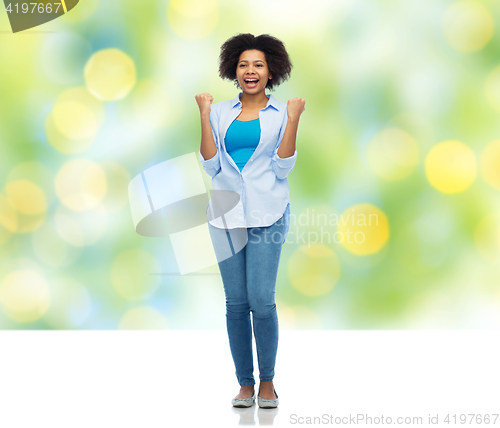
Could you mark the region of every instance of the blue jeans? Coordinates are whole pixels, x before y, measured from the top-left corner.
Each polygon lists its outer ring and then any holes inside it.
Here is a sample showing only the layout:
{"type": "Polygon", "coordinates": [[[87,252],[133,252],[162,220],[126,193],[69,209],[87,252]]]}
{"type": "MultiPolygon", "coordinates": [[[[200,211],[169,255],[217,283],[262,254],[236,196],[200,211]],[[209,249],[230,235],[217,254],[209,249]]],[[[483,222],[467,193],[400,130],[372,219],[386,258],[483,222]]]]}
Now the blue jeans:
{"type": "MultiPolygon", "coordinates": [[[[275,301],[275,291],[278,268],[281,252],[284,229],[284,216],[270,226],[245,229],[248,235],[248,242],[240,251],[235,254],[231,243],[232,256],[218,263],[223,283],[226,299],[226,322],[230,348],[236,371],[236,376],[240,386],[255,385],[252,346],[252,327],[250,319],[250,311],[252,312],[253,326],[257,351],[259,370],[259,377],[261,381],[271,381],[274,377],[274,370],[277,351],[279,334],[278,329],[278,320],[275,301]]],[[[208,223],[214,250],[218,254],[217,242],[223,239],[231,241],[229,234],[225,229],[218,229],[208,223]]]]}

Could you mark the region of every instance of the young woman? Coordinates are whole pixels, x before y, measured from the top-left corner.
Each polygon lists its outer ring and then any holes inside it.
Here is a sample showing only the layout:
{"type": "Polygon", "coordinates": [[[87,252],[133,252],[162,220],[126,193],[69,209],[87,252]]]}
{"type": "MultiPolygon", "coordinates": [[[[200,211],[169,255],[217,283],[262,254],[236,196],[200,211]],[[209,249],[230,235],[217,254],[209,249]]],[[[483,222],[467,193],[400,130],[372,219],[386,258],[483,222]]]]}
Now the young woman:
{"type": "Polygon", "coordinates": [[[214,98],[207,92],[195,96],[201,115],[201,142],[199,159],[204,169],[212,178],[213,193],[207,211],[210,233],[222,278],[226,299],[226,322],[230,347],[241,392],[231,401],[234,407],[251,407],[255,401],[253,367],[251,311],[259,366],[260,387],[257,397],[259,406],[265,408],[277,408],[278,398],[273,383],[278,340],[278,321],[274,296],[281,248],[286,239],[290,221],[290,203],[287,176],[294,168],[297,156],[296,137],[300,117],[305,108],[305,100],[301,98],[290,99],[286,104],[265,93],[265,89],[273,90],[289,77],[292,65],[283,43],[275,37],[265,34],[256,37],[248,33],[235,35],[222,45],[219,60],[219,74],[222,79],[233,80],[241,91],[236,98],[212,104],[214,98]]]}

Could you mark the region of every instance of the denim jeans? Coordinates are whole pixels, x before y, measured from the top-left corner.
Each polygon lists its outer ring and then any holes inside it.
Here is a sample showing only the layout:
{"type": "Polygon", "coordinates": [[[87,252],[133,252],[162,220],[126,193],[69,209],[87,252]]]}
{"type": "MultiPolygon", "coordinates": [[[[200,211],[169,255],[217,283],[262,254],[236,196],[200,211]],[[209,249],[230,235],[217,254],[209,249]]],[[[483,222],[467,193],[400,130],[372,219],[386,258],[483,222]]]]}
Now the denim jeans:
{"type": "MultiPolygon", "coordinates": [[[[252,346],[252,327],[250,317],[252,311],[253,327],[257,352],[259,371],[259,377],[261,381],[269,381],[273,379],[279,337],[278,322],[275,300],[275,288],[285,225],[283,216],[272,225],[265,227],[255,227],[246,229],[248,236],[248,242],[241,250],[233,255],[218,263],[223,283],[226,299],[226,323],[229,340],[230,348],[236,371],[236,376],[240,386],[255,385],[252,346]]],[[[224,229],[215,228],[208,223],[214,250],[217,254],[217,243],[222,239],[231,240],[228,232],[224,229]]]]}

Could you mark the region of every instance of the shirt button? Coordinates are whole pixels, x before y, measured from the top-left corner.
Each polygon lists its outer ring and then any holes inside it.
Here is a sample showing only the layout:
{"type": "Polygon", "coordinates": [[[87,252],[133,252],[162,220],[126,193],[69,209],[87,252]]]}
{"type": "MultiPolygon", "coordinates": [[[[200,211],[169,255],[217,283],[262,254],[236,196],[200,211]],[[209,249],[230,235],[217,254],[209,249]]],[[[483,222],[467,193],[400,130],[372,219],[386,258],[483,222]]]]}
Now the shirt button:
{"type": "Polygon", "coordinates": [[[253,159],[250,160],[253,161],[253,159]]]}

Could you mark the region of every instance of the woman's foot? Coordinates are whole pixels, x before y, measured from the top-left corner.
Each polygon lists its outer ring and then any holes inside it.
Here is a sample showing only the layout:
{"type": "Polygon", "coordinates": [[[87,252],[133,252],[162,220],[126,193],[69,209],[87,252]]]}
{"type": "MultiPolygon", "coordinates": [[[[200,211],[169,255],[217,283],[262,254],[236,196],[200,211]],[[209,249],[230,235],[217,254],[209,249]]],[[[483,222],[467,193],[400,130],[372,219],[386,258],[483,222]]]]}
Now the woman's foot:
{"type": "Polygon", "coordinates": [[[249,398],[253,397],[254,393],[254,385],[250,385],[246,386],[241,386],[240,391],[240,393],[235,397],[233,398],[238,399],[242,399],[249,398]]]}
{"type": "Polygon", "coordinates": [[[276,400],[277,398],[274,392],[274,387],[272,379],[271,381],[261,381],[260,383],[259,396],[262,398],[269,400],[276,400]]]}

